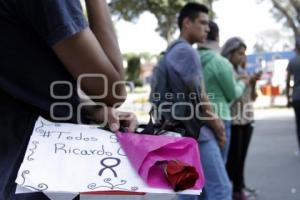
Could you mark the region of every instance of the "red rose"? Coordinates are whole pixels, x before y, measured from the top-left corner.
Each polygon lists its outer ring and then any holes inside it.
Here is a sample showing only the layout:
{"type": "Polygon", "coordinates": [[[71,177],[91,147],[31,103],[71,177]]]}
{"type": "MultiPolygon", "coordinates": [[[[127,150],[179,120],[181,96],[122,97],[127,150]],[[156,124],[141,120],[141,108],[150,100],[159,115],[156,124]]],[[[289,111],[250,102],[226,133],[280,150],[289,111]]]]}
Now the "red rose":
{"type": "Polygon", "coordinates": [[[172,160],[167,162],[164,169],[168,182],[170,183],[175,192],[191,188],[194,186],[196,182],[199,177],[199,175],[195,168],[196,167],[190,166],[190,165],[178,160],[172,160]]]}

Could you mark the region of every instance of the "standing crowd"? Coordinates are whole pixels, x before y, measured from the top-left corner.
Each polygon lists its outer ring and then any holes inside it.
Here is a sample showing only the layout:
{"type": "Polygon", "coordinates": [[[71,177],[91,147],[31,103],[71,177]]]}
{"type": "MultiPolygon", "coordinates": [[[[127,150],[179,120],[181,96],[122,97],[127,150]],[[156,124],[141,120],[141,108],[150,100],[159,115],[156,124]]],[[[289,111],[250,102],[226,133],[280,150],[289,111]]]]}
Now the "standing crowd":
{"type": "Polygon", "coordinates": [[[176,128],[180,127],[187,131],[182,134],[193,137],[198,141],[205,178],[205,186],[200,196],[184,195],[179,195],[178,199],[230,200],[246,200],[251,196],[256,196],[256,190],[247,187],[244,176],[244,169],[247,152],[253,130],[253,111],[252,102],[256,99],[255,87],[256,81],[260,78],[260,74],[249,75],[246,69],[246,54],[247,45],[240,37],[229,38],[221,48],[219,44],[219,26],[214,22],[209,20],[209,10],[205,5],[194,3],[188,3],[181,10],[178,17],[178,24],[180,31],[179,39],[173,42],[166,51],[163,58],[164,62],[166,83],[160,82],[155,85],[156,77],[161,76],[162,70],[154,70],[151,97],[155,96],[158,88],[163,88],[165,93],[186,94],[200,94],[193,100],[187,95],[180,99],[168,99],[150,100],[156,104],[168,102],[187,102],[197,109],[192,112],[188,109],[176,106],[175,112],[167,116],[163,107],[160,115],[156,119],[156,123],[169,128],[176,123],[176,128]],[[179,120],[175,117],[190,116],[191,112],[201,125],[199,129],[190,129],[190,125],[183,120],[179,120]],[[192,48],[194,44],[198,45],[197,49],[192,48]],[[192,136],[188,131],[193,131],[192,136]]]}

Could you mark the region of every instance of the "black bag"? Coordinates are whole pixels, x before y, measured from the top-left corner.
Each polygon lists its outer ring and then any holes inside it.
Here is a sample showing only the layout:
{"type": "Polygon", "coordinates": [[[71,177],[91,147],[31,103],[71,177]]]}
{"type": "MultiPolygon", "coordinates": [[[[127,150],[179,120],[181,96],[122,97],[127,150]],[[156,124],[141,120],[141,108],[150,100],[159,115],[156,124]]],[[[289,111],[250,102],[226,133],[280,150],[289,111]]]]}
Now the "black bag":
{"type": "Polygon", "coordinates": [[[200,96],[196,99],[191,99],[189,94],[196,91],[190,91],[189,87],[187,86],[181,89],[177,89],[174,86],[175,80],[171,78],[166,65],[166,57],[173,47],[182,42],[182,40],[178,40],[171,44],[158,63],[154,70],[153,75],[151,81],[151,86],[150,101],[152,105],[150,113],[150,119],[149,123],[144,130],[143,133],[154,134],[161,134],[165,131],[172,131],[181,133],[184,136],[192,137],[198,140],[200,129],[204,122],[197,118],[196,112],[200,112],[200,116],[202,111],[197,111],[195,110],[197,103],[200,103],[200,96]],[[180,120],[177,118],[186,118],[180,120]],[[154,118],[154,124],[152,118],[154,118]],[[192,116],[190,118],[187,116],[192,116]]]}

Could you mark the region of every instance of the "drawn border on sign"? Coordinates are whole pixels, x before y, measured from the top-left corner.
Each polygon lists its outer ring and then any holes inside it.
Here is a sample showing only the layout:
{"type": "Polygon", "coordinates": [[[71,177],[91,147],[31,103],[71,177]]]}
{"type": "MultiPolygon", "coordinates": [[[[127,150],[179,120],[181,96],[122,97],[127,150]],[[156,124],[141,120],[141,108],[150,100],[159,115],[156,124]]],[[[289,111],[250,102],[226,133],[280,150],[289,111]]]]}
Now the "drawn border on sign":
{"type": "Polygon", "coordinates": [[[108,184],[106,185],[99,185],[98,187],[96,183],[90,183],[87,187],[88,189],[93,190],[100,188],[107,188],[111,190],[115,190],[116,189],[126,191],[130,191],[134,192],[138,190],[139,188],[135,186],[130,189],[125,189],[127,188],[118,187],[127,184],[127,181],[125,180],[121,180],[120,183],[115,185],[111,183],[112,178],[106,178],[103,180],[105,184],[108,184]]]}
{"type": "Polygon", "coordinates": [[[51,122],[48,124],[47,124],[41,120],[40,121],[40,125],[39,126],[35,128],[35,132],[39,133],[43,133],[47,130],[42,129],[42,128],[47,126],[48,127],[54,126],[55,127],[59,127],[62,125],[58,123],[51,123],[51,122]]]}
{"type": "Polygon", "coordinates": [[[36,148],[37,150],[37,145],[40,143],[37,141],[32,141],[31,143],[33,144],[33,148],[30,148],[29,151],[31,152],[30,155],[27,156],[27,160],[29,161],[33,161],[34,159],[33,157],[32,159],[33,153],[34,155],[36,148]]]}
{"type": "Polygon", "coordinates": [[[30,171],[29,170],[25,170],[23,171],[21,176],[23,180],[22,179],[22,183],[21,186],[26,188],[41,192],[46,190],[48,189],[48,185],[44,183],[41,183],[37,185],[37,187],[30,186],[25,184],[26,180],[25,175],[31,174],[30,173],[30,171]]]}

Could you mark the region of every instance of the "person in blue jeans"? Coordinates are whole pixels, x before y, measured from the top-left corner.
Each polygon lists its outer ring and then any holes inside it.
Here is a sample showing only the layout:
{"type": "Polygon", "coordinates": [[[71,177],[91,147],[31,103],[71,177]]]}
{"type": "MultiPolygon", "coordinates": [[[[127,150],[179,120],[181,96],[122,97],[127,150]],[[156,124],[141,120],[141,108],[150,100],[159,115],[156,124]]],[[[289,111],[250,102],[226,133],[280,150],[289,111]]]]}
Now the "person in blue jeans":
{"type": "Polygon", "coordinates": [[[246,78],[238,80],[235,79],[233,66],[227,59],[220,55],[219,36],[219,30],[218,26],[215,22],[211,21],[209,23],[210,31],[207,38],[207,42],[198,44],[198,51],[201,57],[201,61],[203,66],[203,74],[205,82],[206,90],[210,97],[209,99],[212,104],[213,111],[223,120],[225,126],[226,136],[227,141],[224,148],[222,150],[222,154],[225,164],[227,160],[229,150],[231,133],[231,117],[230,104],[235,100],[241,97],[249,81],[246,78]]]}
{"type": "Polygon", "coordinates": [[[200,196],[188,195],[180,195],[177,200],[232,200],[232,189],[230,181],[228,177],[224,163],[223,157],[221,153],[220,148],[217,141],[211,128],[205,126],[200,130],[200,135],[198,140],[201,159],[203,169],[205,177],[205,185],[201,195],[200,196]]]}
{"type": "Polygon", "coordinates": [[[209,27],[208,25],[209,19],[208,15],[209,11],[206,6],[198,3],[187,3],[180,11],[178,18],[178,24],[180,31],[180,36],[176,43],[177,43],[166,55],[165,60],[165,64],[174,83],[176,83],[174,90],[179,91],[192,91],[196,93],[200,99],[202,112],[206,119],[200,119],[205,121],[206,125],[202,126],[201,130],[198,130],[198,140],[200,149],[202,165],[203,165],[206,182],[205,181],[204,191],[201,196],[185,195],[179,195],[177,199],[191,199],[200,198],[206,200],[231,200],[231,188],[219,146],[223,147],[226,141],[223,121],[218,118],[212,111],[205,90],[203,82],[202,67],[197,51],[191,46],[195,43],[204,42],[209,31],[209,27]]]}

